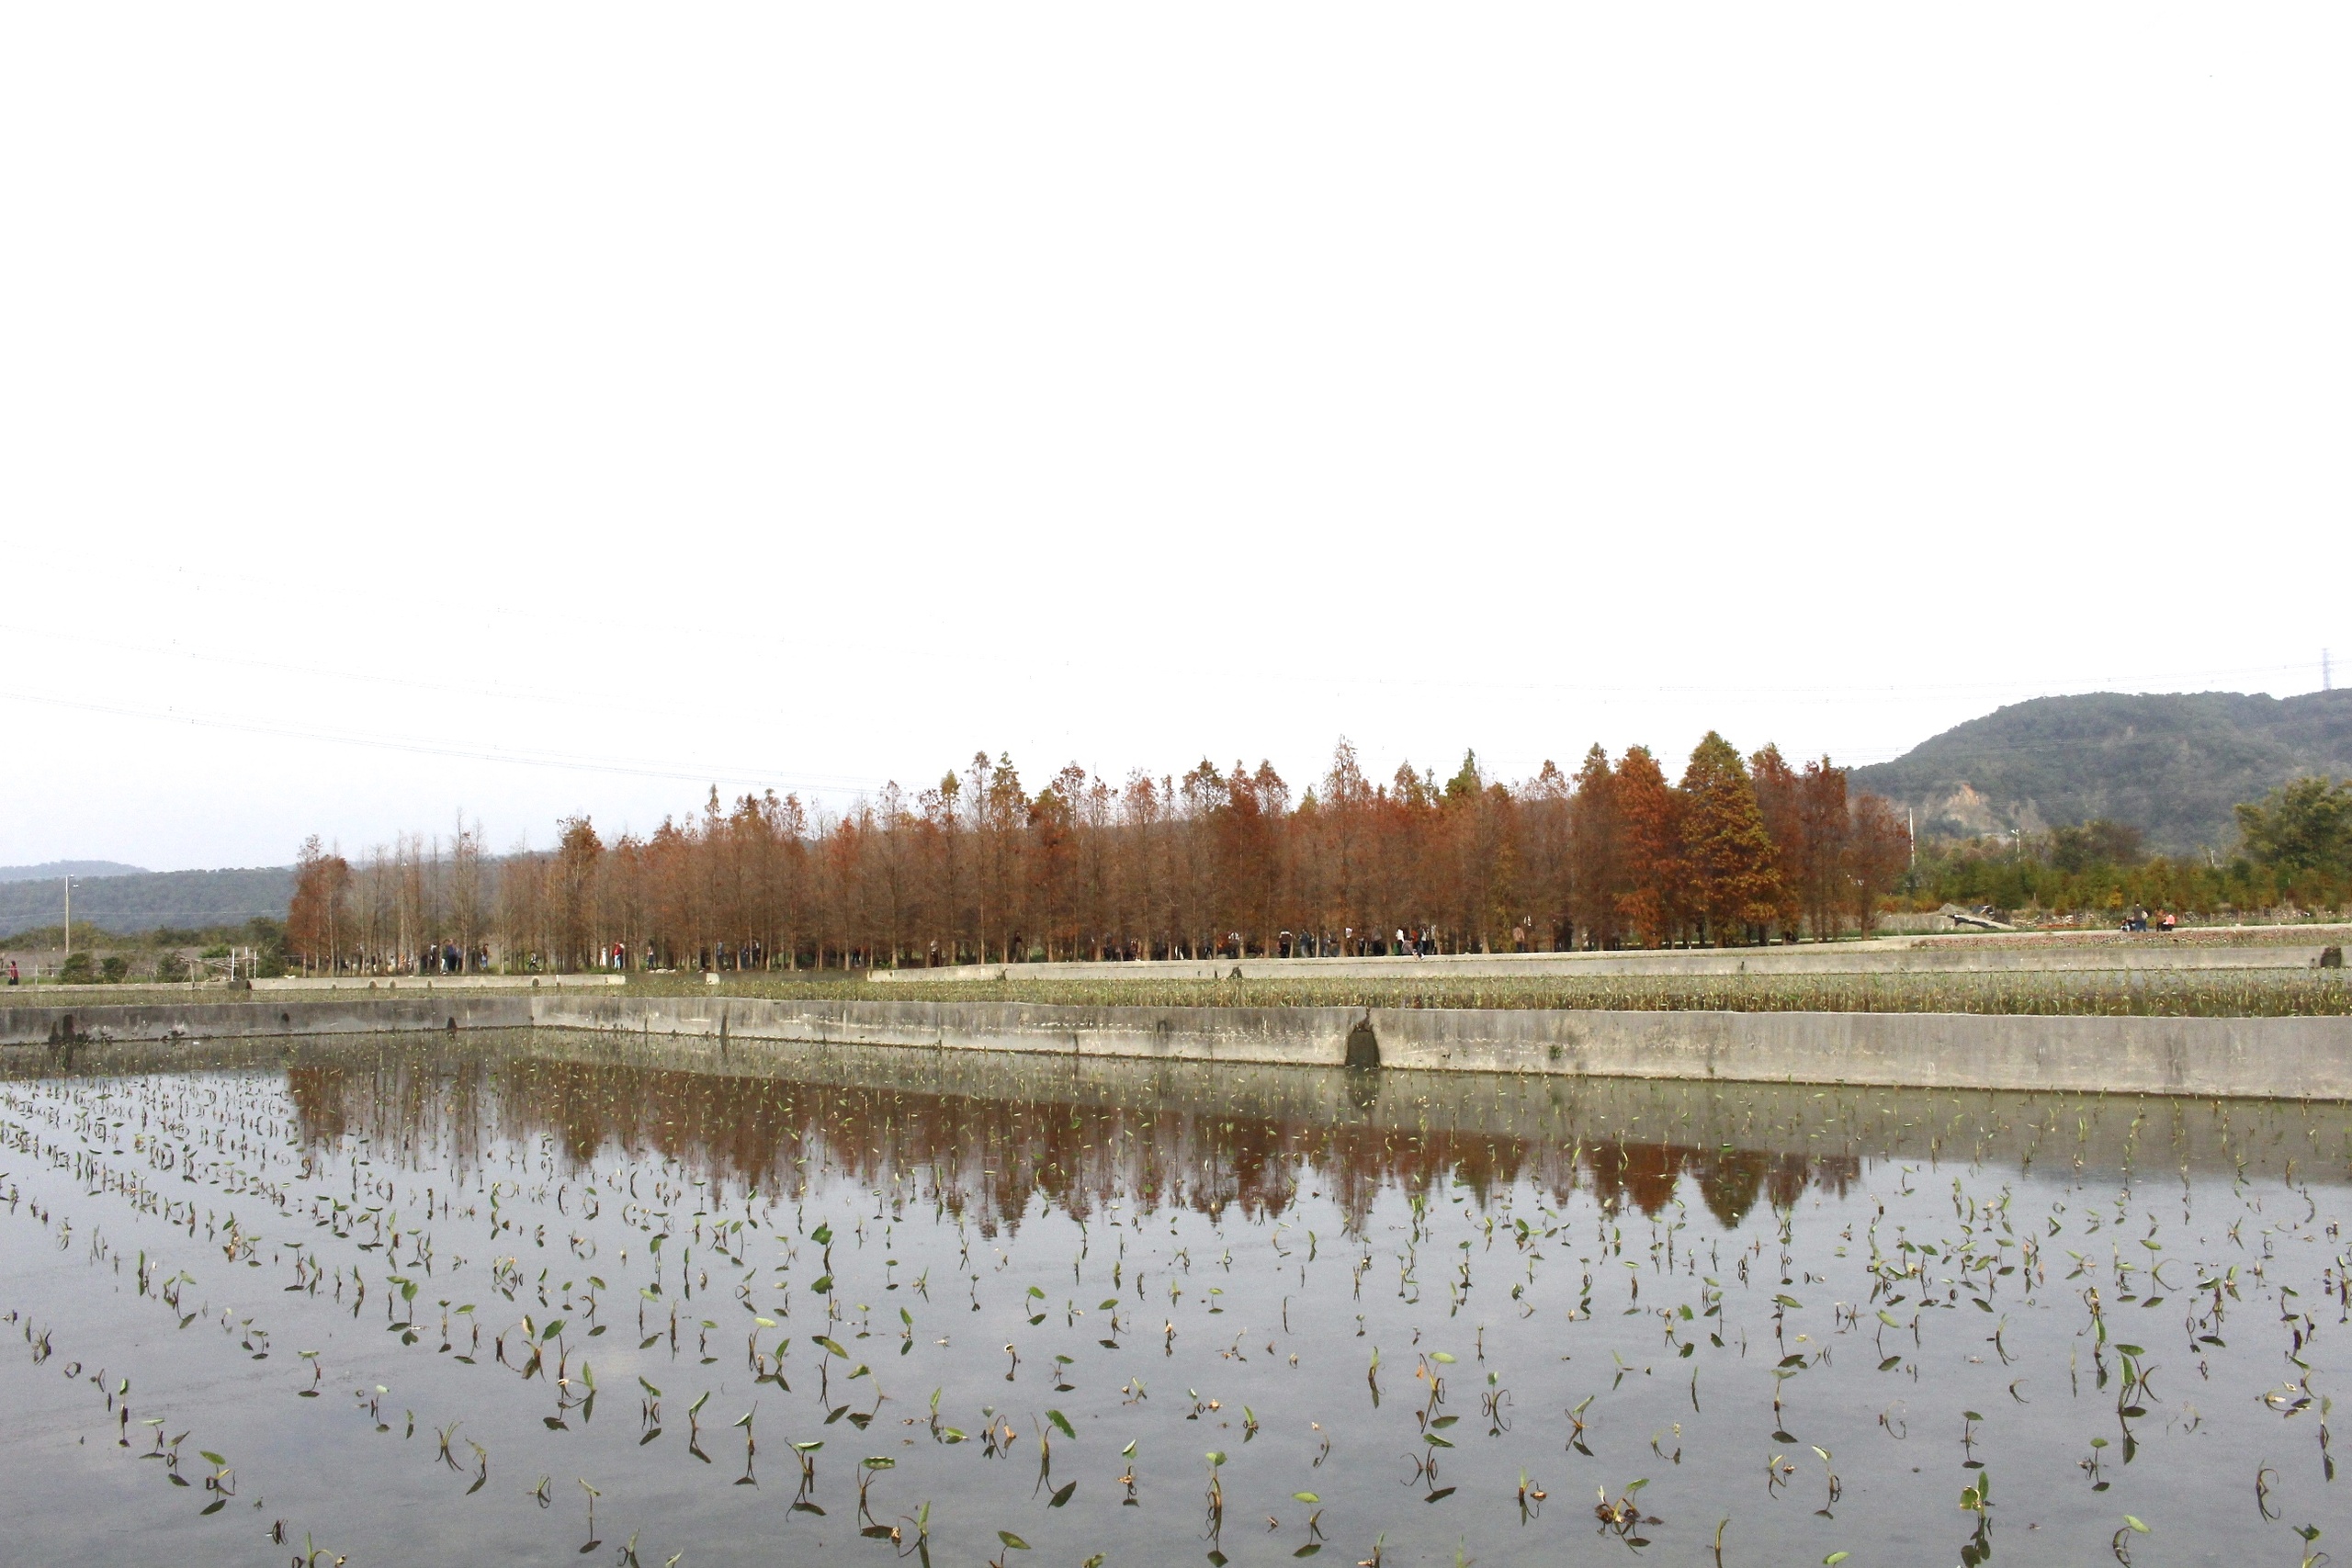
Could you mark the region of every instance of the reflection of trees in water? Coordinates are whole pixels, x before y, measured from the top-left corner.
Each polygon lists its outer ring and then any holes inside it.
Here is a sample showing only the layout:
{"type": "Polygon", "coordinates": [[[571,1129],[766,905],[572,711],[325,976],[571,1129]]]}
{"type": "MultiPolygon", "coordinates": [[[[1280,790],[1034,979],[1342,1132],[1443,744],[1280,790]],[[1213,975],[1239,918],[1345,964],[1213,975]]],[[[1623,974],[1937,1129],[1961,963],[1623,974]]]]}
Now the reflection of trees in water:
{"type": "Polygon", "coordinates": [[[886,1191],[922,1173],[938,1201],[989,1233],[1016,1224],[1036,1201],[1084,1220],[1115,1201],[1148,1213],[1170,1206],[1260,1222],[1281,1216],[1296,1202],[1302,1183],[1328,1193],[1358,1225],[1385,1188],[1426,1194],[1457,1184],[1484,1204],[1501,1190],[1526,1181],[1563,1205],[1584,1176],[1597,1196],[1657,1214],[1690,1175],[1718,1221],[1735,1226],[1761,1197],[1784,1208],[1814,1180],[1842,1189],[1859,1175],[1859,1160],[1651,1142],[1583,1142],[1457,1130],[1272,1116],[1141,1090],[1125,1103],[1003,1098],[529,1057],[450,1057],[390,1052],[341,1066],[288,1067],[288,1090],[307,1139],[368,1138],[376,1158],[477,1165],[547,1143],[562,1169],[577,1176],[613,1148],[673,1164],[688,1174],[789,1202],[808,1192],[810,1173],[830,1170],[863,1187],[886,1191]]]}
{"type": "Polygon", "coordinates": [[[341,1066],[289,1066],[286,1071],[287,1091],[306,1141],[315,1143],[337,1141],[347,1133],[346,1100],[348,1096],[348,1075],[341,1066]]]}
{"type": "Polygon", "coordinates": [[[1852,1156],[1803,1156],[1732,1148],[1706,1150],[1668,1143],[1622,1143],[1597,1146],[1588,1151],[1588,1164],[1597,1194],[1606,1203],[1629,1203],[1653,1218],[1675,1200],[1682,1178],[1691,1177],[1710,1212],[1727,1228],[1737,1225],[1762,1197],[1774,1210],[1791,1207],[1814,1182],[1842,1195],[1860,1174],[1860,1158],[1852,1156]]]}
{"type": "Polygon", "coordinates": [[[320,1143],[354,1135],[369,1143],[371,1157],[411,1164],[433,1157],[460,1166],[480,1161],[484,1148],[484,1076],[478,1057],[453,1071],[428,1057],[389,1052],[374,1055],[353,1055],[347,1063],[287,1065],[287,1091],[306,1142],[320,1143]]]}

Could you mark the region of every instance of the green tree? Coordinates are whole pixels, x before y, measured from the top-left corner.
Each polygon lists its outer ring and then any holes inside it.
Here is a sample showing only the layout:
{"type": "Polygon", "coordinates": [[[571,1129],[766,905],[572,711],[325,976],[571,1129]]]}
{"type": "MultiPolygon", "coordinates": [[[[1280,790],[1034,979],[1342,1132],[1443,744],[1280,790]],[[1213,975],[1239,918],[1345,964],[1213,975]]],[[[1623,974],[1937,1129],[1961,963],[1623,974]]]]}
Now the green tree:
{"type": "Polygon", "coordinates": [[[2059,827],[2051,833],[2050,852],[2052,863],[2065,874],[2078,874],[2097,865],[2129,866],[2142,863],[2143,832],[2135,827],[2100,818],[2075,827],[2059,827]]]}
{"type": "Polygon", "coordinates": [[[2256,863],[2290,874],[2343,869],[2352,858],[2352,779],[2334,783],[2317,776],[2295,780],[2273,791],[2259,803],[2240,803],[2234,809],[2245,853],[2256,863]]]}
{"type": "Polygon", "coordinates": [[[243,943],[253,949],[254,967],[252,975],[258,977],[280,977],[286,973],[287,962],[285,930],[282,924],[266,917],[256,916],[248,920],[243,930],[243,943]]]}

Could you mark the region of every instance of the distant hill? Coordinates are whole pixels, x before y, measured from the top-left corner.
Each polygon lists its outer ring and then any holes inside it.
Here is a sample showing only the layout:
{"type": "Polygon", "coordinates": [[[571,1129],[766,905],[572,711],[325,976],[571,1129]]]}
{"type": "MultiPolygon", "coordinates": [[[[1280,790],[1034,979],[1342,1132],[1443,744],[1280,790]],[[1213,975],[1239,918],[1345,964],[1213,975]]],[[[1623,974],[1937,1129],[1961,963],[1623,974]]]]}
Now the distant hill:
{"type": "MultiPolygon", "coordinates": [[[[197,928],[242,922],[258,914],[283,919],[292,893],[292,866],[91,876],[85,882],[77,873],[73,899],[74,920],[127,934],[164,926],[197,928]]],[[[59,925],[62,912],[62,890],[55,880],[0,882],[0,934],[59,925]]]]}
{"type": "Polygon", "coordinates": [[[59,861],[34,865],[0,866],[0,884],[61,878],[67,876],[107,876],[149,874],[144,868],[108,861],[59,861]]]}
{"type": "Polygon", "coordinates": [[[2036,699],[2005,707],[1936,736],[1893,761],[1853,770],[1852,782],[1916,811],[1921,839],[2024,829],[2031,832],[2104,817],[2142,828],[2152,851],[2171,853],[2229,850],[2237,840],[2232,808],[2303,773],[2352,777],[2352,690],[2286,697],[2223,693],[2165,694],[2096,694],[2036,699]]]}

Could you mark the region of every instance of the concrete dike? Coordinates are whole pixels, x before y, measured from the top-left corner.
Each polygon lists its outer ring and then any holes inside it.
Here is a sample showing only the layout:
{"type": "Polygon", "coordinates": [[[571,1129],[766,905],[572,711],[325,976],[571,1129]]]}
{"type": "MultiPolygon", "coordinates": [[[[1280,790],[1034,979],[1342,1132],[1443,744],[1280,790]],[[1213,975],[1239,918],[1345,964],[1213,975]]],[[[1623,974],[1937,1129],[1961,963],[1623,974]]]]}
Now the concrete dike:
{"type": "Polygon", "coordinates": [[[747,998],[550,997],[533,1000],[537,1026],[919,1049],[1156,1060],[1650,1078],[2278,1099],[2352,1099],[2352,1018],[2187,1018],[1959,1014],[1298,1008],[1125,1008],[987,1002],[785,1001],[747,998]]]}
{"type": "Polygon", "coordinates": [[[82,1042],[172,1042],[478,1030],[579,1030],[653,1039],[777,1042],[1092,1060],[1401,1069],[1762,1084],[1835,1084],[2352,1101],[2352,1018],[2046,1018],[2003,1013],[1630,1013],[1525,1009],[1143,1009],[1139,1006],[1047,1006],[1019,1001],[775,1001],[746,997],[613,997],[584,992],[543,992],[536,997],[404,997],[379,1001],[234,1001],[231,1004],[0,1009],[0,1046],[66,1046],[82,1042]]]}
{"type": "Polygon", "coordinates": [[[532,1021],[529,998],[514,995],[429,998],[420,995],[411,999],[153,1003],[126,1005],[0,1007],[0,1046],[69,1045],[86,1042],[201,1041],[527,1027],[532,1021]]]}
{"type": "Polygon", "coordinates": [[[1881,1013],[1085,1007],[1001,1002],[799,1001],[720,997],[634,997],[545,992],[541,994],[75,1009],[0,1008],[0,1045],[53,1047],[82,1042],[196,1041],[521,1028],[716,1041],[784,1042],[939,1053],[1003,1053],[1024,1057],[1363,1068],[1673,1080],[2352,1100],[2352,1018],[2189,1018],[1881,1013]]]}

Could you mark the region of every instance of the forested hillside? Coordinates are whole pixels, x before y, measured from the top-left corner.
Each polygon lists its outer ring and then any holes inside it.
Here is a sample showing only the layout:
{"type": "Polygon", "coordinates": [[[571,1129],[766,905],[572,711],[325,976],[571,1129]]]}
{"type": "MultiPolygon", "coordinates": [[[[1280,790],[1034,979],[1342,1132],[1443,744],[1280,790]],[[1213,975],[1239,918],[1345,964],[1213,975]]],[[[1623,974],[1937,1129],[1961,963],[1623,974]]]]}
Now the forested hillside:
{"type": "MultiPolygon", "coordinates": [[[[74,877],[72,911],[75,921],[126,934],[166,926],[197,929],[241,923],[256,915],[283,919],[292,890],[291,866],[141,874],[133,875],[74,877]]],[[[59,925],[62,915],[62,889],[58,880],[0,882],[0,934],[59,925]]]]}
{"type": "Polygon", "coordinates": [[[54,880],[66,876],[106,876],[147,874],[146,868],[110,861],[57,861],[39,864],[0,866],[0,884],[23,881],[54,880]]]}
{"type": "Polygon", "coordinates": [[[2352,690],[2286,697],[2224,693],[2159,694],[2096,694],[2042,698],[2007,706],[1939,734],[1894,761],[1854,769],[1851,782],[1916,812],[1921,840],[2022,829],[2031,832],[2103,818],[2140,828],[2151,851],[2188,855],[2207,848],[2226,854],[2238,839],[2232,809],[2301,775],[2352,776],[2352,690]]]}

